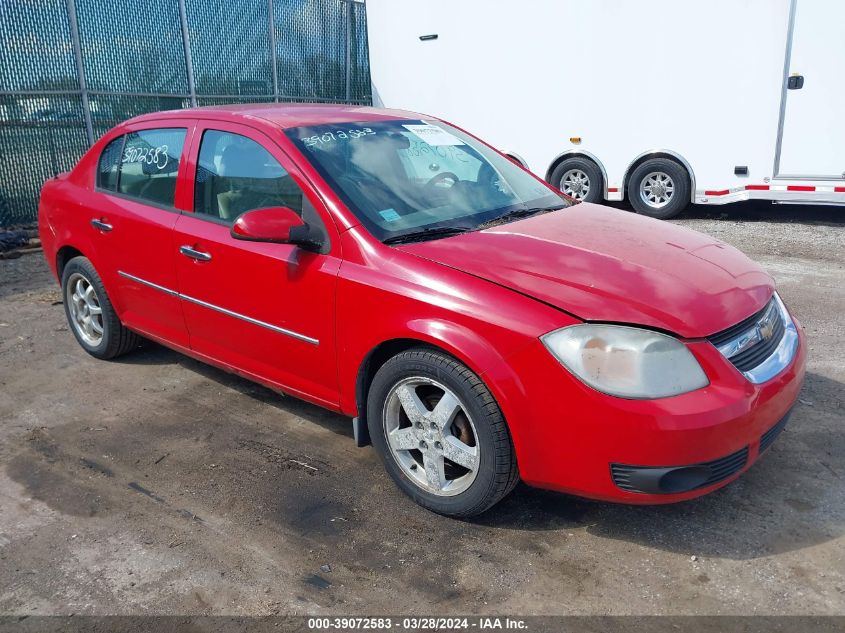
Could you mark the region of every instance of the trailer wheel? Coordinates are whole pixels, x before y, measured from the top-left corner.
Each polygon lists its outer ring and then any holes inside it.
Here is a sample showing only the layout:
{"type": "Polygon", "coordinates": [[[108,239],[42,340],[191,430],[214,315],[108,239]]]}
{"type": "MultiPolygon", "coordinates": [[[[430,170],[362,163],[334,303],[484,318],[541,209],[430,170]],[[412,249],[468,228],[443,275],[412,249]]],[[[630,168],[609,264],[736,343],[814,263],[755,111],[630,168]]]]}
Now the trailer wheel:
{"type": "Polygon", "coordinates": [[[558,187],[562,192],[570,197],[583,202],[599,202],[603,197],[603,180],[601,170],[593,161],[582,157],[574,157],[565,160],[558,164],[553,171],[550,178],[551,184],[558,187]]]}
{"type": "Polygon", "coordinates": [[[664,158],[656,158],[645,161],[635,168],[629,179],[627,188],[629,201],[636,212],[658,219],[666,219],[676,216],[687,207],[690,199],[690,183],[689,176],[683,166],[672,160],[664,158]]]}

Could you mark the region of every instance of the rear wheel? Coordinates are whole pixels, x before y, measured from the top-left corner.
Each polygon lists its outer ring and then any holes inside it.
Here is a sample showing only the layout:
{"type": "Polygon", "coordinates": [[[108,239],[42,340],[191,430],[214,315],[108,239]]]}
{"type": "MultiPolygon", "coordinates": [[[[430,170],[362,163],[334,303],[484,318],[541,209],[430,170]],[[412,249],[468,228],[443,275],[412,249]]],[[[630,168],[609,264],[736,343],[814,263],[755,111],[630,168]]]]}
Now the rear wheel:
{"type": "Polygon", "coordinates": [[[658,219],[666,219],[676,216],[686,208],[690,200],[690,179],[684,167],[672,160],[664,158],[656,158],[645,161],[634,169],[630,177],[627,189],[630,203],[637,212],[658,219]]]}
{"type": "Polygon", "coordinates": [[[76,256],[66,264],[62,273],[62,286],[65,311],[70,328],[80,345],[91,355],[100,359],[111,359],[125,353],[138,346],[139,337],[124,327],[120,321],[106,293],[100,278],[90,261],[86,257],[76,256]]]}
{"type": "Polygon", "coordinates": [[[444,515],[467,517],[479,514],[499,501],[512,490],[518,480],[518,471],[508,430],[501,412],[491,393],[473,372],[453,358],[433,349],[415,348],[394,356],[381,367],[374,378],[368,396],[368,423],[370,434],[388,473],[397,485],[420,505],[444,515]]]}
{"type": "Polygon", "coordinates": [[[600,168],[591,160],[580,157],[574,157],[562,161],[553,171],[551,177],[551,184],[557,187],[565,194],[579,201],[588,202],[598,202],[602,200],[604,184],[600,168]]]}

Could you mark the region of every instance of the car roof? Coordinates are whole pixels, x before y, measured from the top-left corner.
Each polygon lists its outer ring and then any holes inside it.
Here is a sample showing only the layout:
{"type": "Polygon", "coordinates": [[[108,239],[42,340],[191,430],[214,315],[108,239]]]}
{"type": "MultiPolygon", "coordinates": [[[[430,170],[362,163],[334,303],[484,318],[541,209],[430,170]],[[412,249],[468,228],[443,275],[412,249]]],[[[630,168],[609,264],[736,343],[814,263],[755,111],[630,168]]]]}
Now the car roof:
{"type": "Polygon", "coordinates": [[[171,118],[197,118],[236,122],[240,120],[261,119],[283,128],[290,128],[303,126],[351,122],[359,122],[385,120],[431,118],[419,113],[407,111],[346,104],[280,103],[252,103],[223,105],[164,111],[146,114],[130,119],[127,123],[149,122],[171,118]]]}

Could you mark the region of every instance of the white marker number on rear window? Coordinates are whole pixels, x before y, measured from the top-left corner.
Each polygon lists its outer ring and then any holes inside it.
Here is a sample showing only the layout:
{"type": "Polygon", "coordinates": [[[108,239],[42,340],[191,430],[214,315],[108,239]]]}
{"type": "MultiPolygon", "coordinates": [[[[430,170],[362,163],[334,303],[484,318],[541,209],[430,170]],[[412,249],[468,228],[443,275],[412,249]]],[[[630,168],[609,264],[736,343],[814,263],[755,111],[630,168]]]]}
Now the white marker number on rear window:
{"type": "Polygon", "coordinates": [[[144,146],[138,147],[130,147],[125,150],[122,163],[144,163],[151,166],[155,165],[156,169],[161,170],[167,166],[169,159],[167,152],[169,146],[165,144],[155,147],[144,146]]]}

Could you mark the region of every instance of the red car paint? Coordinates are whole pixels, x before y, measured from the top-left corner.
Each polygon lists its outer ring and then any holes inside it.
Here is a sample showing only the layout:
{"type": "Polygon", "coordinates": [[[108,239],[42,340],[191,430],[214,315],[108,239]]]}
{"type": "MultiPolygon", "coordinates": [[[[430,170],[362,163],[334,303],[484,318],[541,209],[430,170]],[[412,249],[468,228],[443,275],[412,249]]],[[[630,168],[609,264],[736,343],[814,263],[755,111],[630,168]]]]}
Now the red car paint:
{"type": "Polygon", "coordinates": [[[761,309],[773,294],[773,280],[747,257],[720,241],[670,224],[590,204],[448,238],[401,246],[386,246],[374,238],[282,132],[284,128],[337,122],[419,118],[419,114],[348,106],[243,105],[167,112],[137,117],[108,132],[81,160],[74,170],[45,183],[39,211],[40,232],[47,260],[56,275],[69,254],[82,253],[92,261],[124,325],[181,352],[350,416],[362,413],[362,374],[372,353],[387,343],[395,349],[422,342],[444,349],[475,371],[492,391],[510,427],[522,479],[530,484],[603,499],[633,503],[665,503],[695,497],[728,484],[737,474],[712,486],[680,494],[644,494],[623,491],[612,482],[608,464],[683,465],[716,459],[748,446],[747,469],[757,458],[760,436],[788,412],[802,385],[806,351],[800,328],[798,352],[787,368],[766,384],[749,383],[704,337],[729,327],[761,309]],[[309,252],[292,245],[235,240],[226,226],[197,217],[192,211],[199,139],[206,128],[242,133],[265,147],[297,181],[324,222],[331,246],[326,254],[309,252]],[[654,400],[626,400],[596,392],[569,373],[539,341],[541,334],[586,320],[640,325],[676,334],[698,359],[711,385],[682,395],[654,400]],[[188,128],[173,209],[158,208],[95,189],[96,163],[106,143],[122,133],[165,126],[188,128]],[[294,339],[205,307],[203,301],[306,336],[310,340],[294,339]],[[215,255],[211,262],[200,262],[178,255],[182,245],[215,255]],[[118,274],[120,270],[182,294],[169,293],[118,274]],[[97,230],[91,220],[112,224],[113,231],[97,230]]]}

